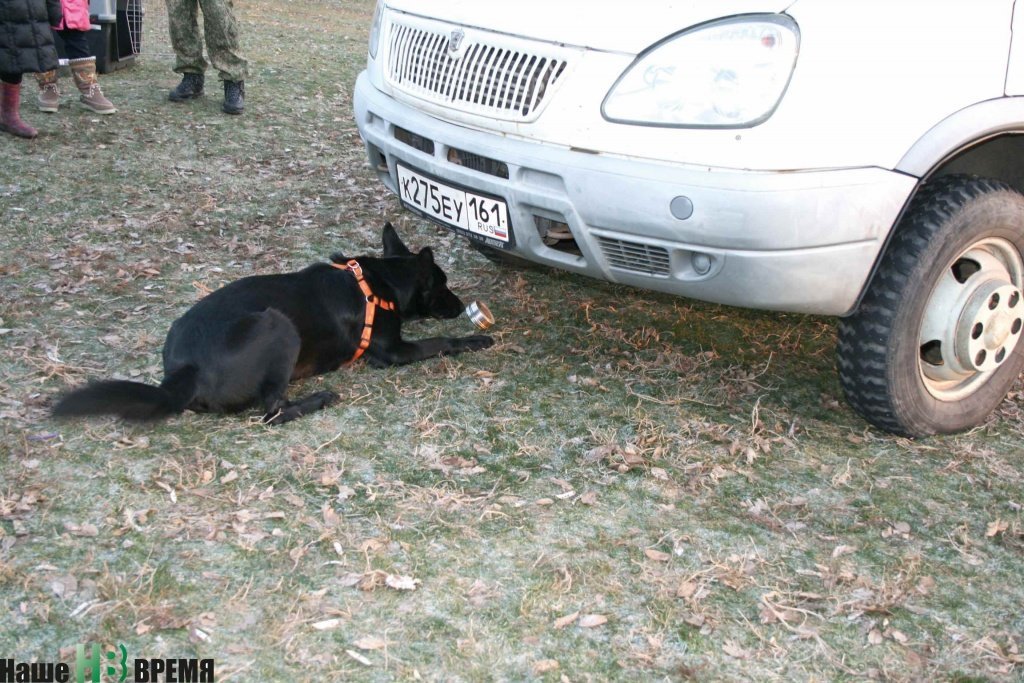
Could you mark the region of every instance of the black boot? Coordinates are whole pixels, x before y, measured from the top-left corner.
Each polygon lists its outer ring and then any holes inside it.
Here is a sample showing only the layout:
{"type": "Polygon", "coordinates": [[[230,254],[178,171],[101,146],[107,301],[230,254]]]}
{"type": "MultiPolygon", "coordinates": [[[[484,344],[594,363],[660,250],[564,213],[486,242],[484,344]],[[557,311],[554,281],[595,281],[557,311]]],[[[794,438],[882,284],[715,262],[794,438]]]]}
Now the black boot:
{"type": "Polygon", "coordinates": [[[225,113],[234,115],[241,114],[244,110],[244,102],[245,92],[244,81],[234,81],[224,80],[224,103],[222,109],[225,113]]]}
{"type": "Polygon", "coordinates": [[[181,81],[177,87],[170,92],[169,96],[169,100],[173,102],[181,102],[196,98],[203,94],[204,83],[205,79],[204,74],[200,73],[184,73],[181,81]]]}

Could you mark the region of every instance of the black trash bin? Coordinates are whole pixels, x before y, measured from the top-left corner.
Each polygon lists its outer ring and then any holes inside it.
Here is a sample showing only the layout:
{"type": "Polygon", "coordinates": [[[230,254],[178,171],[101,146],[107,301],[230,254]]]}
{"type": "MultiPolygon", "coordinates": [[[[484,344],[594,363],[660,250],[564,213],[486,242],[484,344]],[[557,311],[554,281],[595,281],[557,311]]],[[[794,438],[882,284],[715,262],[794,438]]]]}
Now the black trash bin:
{"type": "MultiPolygon", "coordinates": [[[[131,65],[137,55],[141,53],[142,39],[142,21],[144,12],[141,0],[90,0],[89,6],[92,29],[88,36],[92,52],[96,55],[97,69],[100,73],[105,73],[131,65]]],[[[61,58],[67,58],[59,35],[56,39],[58,51],[61,58]]]]}

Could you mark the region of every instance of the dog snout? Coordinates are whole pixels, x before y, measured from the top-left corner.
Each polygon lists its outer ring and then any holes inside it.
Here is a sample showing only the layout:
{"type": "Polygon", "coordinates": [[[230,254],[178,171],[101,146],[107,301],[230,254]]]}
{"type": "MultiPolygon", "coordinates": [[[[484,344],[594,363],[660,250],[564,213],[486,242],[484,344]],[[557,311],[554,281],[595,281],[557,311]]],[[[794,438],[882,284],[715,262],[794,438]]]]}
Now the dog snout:
{"type": "Polygon", "coordinates": [[[433,305],[430,307],[432,316],[443,319],[448,319],[455,318],[462,314],[464,307],[461,299],[450,290],[446,288],[435,292],[433,299],[433,305]]]}
{"type": "Polygon", "coordinates": [[[449,296],[445,299],[443,318],[449,319],[459,317],[463,312],[465,308],[460,298],[453,293],[449,292],[449,296]]]}

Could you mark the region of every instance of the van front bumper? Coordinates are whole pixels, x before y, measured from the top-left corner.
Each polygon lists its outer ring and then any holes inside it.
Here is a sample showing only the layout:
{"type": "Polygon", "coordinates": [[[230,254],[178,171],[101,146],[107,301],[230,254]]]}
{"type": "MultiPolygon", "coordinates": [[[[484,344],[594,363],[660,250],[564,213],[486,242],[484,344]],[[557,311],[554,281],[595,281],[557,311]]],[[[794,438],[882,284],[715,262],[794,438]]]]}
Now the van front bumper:
{"type": "Polygon", "coordinates": [[[514,245],[508,250],[519,258],[597,278],[707,301],[744,307],[833,315],[848,314],[856,304],[891,229],[917,183],[916,178],[878,168],[773,172],[727,169],[601,154],[600,140],[594,140],[593,150],[580,150],[466,128],[432,117],[379,91],[363,71],[357,81],[354,97],[357,124],[372,164],[387,187],[397,192],[397,162],[447,183],[503,199],[507,203],[514,245]],[[551,227],[570,231],[575,247],[570,250],[543,238],[551,227]],[[486,160],[476,171],[461,161],[467,158],[486,160]]]}

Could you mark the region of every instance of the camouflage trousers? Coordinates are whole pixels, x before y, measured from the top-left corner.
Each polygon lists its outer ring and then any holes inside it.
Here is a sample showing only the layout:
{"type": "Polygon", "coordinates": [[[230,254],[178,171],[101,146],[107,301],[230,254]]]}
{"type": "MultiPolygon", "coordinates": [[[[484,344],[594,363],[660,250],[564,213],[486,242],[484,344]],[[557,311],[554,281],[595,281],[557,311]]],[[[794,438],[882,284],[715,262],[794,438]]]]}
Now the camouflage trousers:
{"type": "Polygon", "coordinates": [[[247,74],[247,61],[239,54],[238,23],[234,14],[232,0],[166,0],[169,22],[169,34],[172,46],[176,54],[175,73],[204,73],[208,64],[203,55],[203,39],[204,35],[210,65],[218,71],[222,80],[244,81],[247,74]],[[199,33],[198,16],[200,8],[203,16],[203,34],[199,33]]]}

